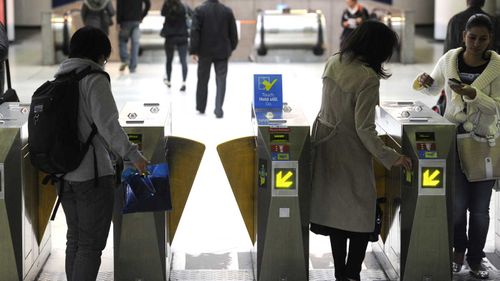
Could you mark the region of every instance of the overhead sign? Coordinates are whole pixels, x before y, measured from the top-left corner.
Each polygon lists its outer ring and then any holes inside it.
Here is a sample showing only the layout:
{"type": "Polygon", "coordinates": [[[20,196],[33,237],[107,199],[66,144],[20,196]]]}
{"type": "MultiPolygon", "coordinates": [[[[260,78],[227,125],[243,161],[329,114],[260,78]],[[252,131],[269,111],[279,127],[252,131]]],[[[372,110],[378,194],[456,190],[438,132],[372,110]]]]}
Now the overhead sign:
{"type": "Polygon", "coordinates": [[[277,108],[281,109],[283,107],[282,80],[282,74],[254,74],[254,106],[256,109],[261,108],[277,108]]]}
{"type": "Polygon", "coordinates": [[[294,168],[275,168],[274,171],[275,179],[274,184],[275,182],[275,188],[278,189],[295,189],[296,187],[296,169],[294,168]]]}
{"type": "Polygon", "coordinates": [[[422,183],[421,182],[422,188],[443,188],[443,181],[444,177],[443,168],[439,167],[421,167],[422,183]]]}

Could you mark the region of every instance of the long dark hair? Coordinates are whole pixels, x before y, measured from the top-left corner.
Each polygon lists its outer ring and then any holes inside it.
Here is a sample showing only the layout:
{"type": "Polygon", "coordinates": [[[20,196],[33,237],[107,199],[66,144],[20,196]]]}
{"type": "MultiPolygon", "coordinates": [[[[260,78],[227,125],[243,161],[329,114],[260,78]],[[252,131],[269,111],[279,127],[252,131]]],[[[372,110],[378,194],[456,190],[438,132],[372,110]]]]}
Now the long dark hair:
{"type": "Polygon", "coordinates": [[[340,53],[341,60],[345,56],[351,60],[358,59],[374,70],[380,78],[387,79],[392,75],[383,68],[383,63],[389,60],[393,53],[394,49],[398,47],[398,37],[396,33],[384,24],[380,22],[372,20],[367,20],[354,30],[352,34],[342,43],[340,53]]]}

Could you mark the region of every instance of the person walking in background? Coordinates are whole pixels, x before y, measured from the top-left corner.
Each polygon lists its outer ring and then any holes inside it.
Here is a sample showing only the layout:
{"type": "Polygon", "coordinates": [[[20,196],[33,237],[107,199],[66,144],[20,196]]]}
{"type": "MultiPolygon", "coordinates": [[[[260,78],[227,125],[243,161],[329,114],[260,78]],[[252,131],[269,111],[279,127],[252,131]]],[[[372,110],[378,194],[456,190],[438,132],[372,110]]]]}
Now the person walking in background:
{"type": "Polygon", "coordinates": [[[411,159],[398,153],[393,149],[384,145],[383,141],[378,137],[375,124],[375,109],[379,101],[380,79],[386,79],[391,76],[383,67],[383,63],[388,61],[398,43],[397,35],[388,26],[376,21],[365,21],[348,37],[342,46],[340,52],[332,56],[327,62],[323,76],[323,91],[321,108],[314,123],[311,139],[313,150],[313,167],[310,222],[312,232],[330,237],[336,281],[360,280],[360,274],[370,234],[375,230],[376,204],[377,197],[373,164],[374,157],[388,169],[395,166],[401,166],[408,170],[412,167],[411,159]],[[347,254],[347,240],[349,240],[349,250],[347,254]]]}
{"type": "Polygon", "coordinates": [[[347,7],[343,12],[341,19],[341,26],[343,27],[343,31],[341,35],[341,44],[345,41],[348,36],[362,23],[369,18],[369,14],[366,8],[359,4],[357,0],[345,0],[347,7]]]}
{"type": "MultiPolygon", "coordinates": [[[[500,105],[500,57],[496,52],[488,50],[492,39],[493,31],[493,26],[489,17],[484,14],[475,14],[469,18],[462,33],[463,47],[450,50],[440,58],[430,75],[426,73],[419,74],[412,85],[414,89],[429,95],[436,95],[444,88],[449,103],[444,113],[444,117],[457,126],[457,134],[471,134],[485,141],[489,138],[493,140],[498,132],[497,124],[498,120],[497,111],[500,105]],[[449,81],[450,77],[457,81],[449,81]]],[[[475,277],[481,279],[488,279],[489,273],[486,267],[482,264],[482,260],[485,256],[484,250],[490,221],[489,209],[492,192],[495,181],[491,180],[469,182],[461,168],[460,156],[457,149],[456,154],[454,197],[454,254],[452,268],[453,272],[459,272],[462,268],[466,251],[471,274],[475,277]]],[[[484,165],[484,160],[478,159],[477,166],[484,165]]]]}
{"type": "MultiPolygon", "coordinates": [[[[102,251],[105,247],[111,223],[113,209],[115,182],[114,170],[110,155],[112,151],[129,161],[141,172],[146,172],[147,161],[139,151],[137,145],[130,142],[128,137],[121,127],[118,121],[118,112],[108,77],[105,73],[92,73],[81,79],[79,83],[79,94],[78,127],[80,136],[90,136],[93,123],[97,129],[97,133],[92,139],[91,144],[81,163],[77,169],[65,174],[61,190],[61,202],[66,218],[68,228],[67,235],[65,267],[68,281],[85,281],[96,280],[101,261],[102,251]]],[[[111,52],[111,44],[106,34],[97,28],[89,27],[83,27],[75,32],[70,41],[70,47],[69,58],[62,62],[55,76],[59,77],[88,69],[103,71],[104,66],[111,52]]]]}
{"type": "Polygon", "coordinates": [[[164,82],[169,89],[171,86],[171,78],[173,57],[175,48],[177,49],[182,67],[182,76],[183,82],[180,91],[183,92],[186,90],[186,81],[188,70],[187,59],[189,30],[188,22],[192,15],[191,9],[186,5],[182,4],[180,0],[166,0],[162,6],[161,15],[165,17],[165,21],[162,30],[161,34],[165,39],[164,45],[166,56],[166,77],[164,78],[164,82]]]}
{"type": "MultiPolygon", "coordinates": [[[[489,17],[493,24],[495,23],[494,19],[483,10],[482,9],[485,3],[485,0],[466,0],[467,5],[467,9],[453,16],[449,21],[447,27],[447,31],[444,44],[444,53],[445,53],[452,49],[458,48],[463,46],[463,31],[465,30],[465,26],[468,20],[472,15],[477,14],[483,14],[489,17]]],[[[498,52],[499,51],[498,46],[496,46],[494,38],[492,41],[494,49],[498,52]]],[[[496,31],[492,35],[496,37],[496,31]]]]}
{"type": "Polygon", "coordinates": [[[140,33],[139,26],[143,19],[147,14],[151,6],[150,0],[117,0],[117,22],[119,26],[119,49],[121,64],[119,68],[120,71],[124,71],[128,66],[131,73],[136,72],[137,63],[139,52],[139,45],[140,33]],[[128,50],[128,40],[131,39],[131,43],[130,56],[128,50]]]}
{"type": "Polygon", "coordinates": [[[109,35],[109,26],[113,25],[113,21],[112,19],[115,14],[115,11],[111,0],[85,0],[82,5],[81,11],[81,15],[83,22],[85,26],[90,26],[98,28],[108,35],[109,35]]]}
{"type": "Polygon", "coordinates": [[[214,64],[217,90],[214,112],[217,118],[223,118],[223,105],[226,88],[226,80],[228,68],[228,61],[232,51],[236,49],[238,42],[238,37],[236,23],[234,15],[230,8],[222,4],[217,0],[207,0],[196,8],[194,12],[191,30],[190,54],[193,55],[193,59],[198,62],[198,78],[196,96],[196,108],[201,114],[205,114],[211,65],[214,64]]]}

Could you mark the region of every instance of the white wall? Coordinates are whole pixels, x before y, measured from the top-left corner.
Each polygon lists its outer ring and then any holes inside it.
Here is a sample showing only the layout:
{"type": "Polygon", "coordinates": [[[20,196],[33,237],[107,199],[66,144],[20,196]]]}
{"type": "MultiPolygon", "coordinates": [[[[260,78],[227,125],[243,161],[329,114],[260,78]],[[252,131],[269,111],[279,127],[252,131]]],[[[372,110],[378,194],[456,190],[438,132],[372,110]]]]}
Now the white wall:
{"type": "Polygon", "coordinates": [[[15,26],[41,26],[41,15],[42,11],[47,11],[51,10],[52,6],[52,0],[15,0],[15,26]]]}
{"type": "Polygon", "coordinates": [[[446,32],[447,24],[450,18],[455,14],[465,9],[467,5],[466,4],[466,0],[439,0],[435,2],[435,11],[434,18],[435,22],[434,29],[434,38],[440,40],[444,40],[446,36],[446,32]]]}

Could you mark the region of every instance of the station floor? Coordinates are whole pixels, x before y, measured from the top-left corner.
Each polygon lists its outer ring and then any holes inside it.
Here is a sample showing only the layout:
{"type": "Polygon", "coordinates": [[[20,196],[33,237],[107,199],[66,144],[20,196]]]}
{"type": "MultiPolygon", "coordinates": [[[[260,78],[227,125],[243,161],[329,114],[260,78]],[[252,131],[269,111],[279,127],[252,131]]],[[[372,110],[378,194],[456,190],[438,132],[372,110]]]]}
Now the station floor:
{"type": "MultiPolygon", "coordinates": [[[[250,256],[251,243],[216,150],[217,145],[232,139],[253,135],[250,112],[253,92],[253,74],[283,74],[283,100],[295,108],[300,108],[311,123],[314,119],[321,103],[322,73],[325,63],[263,63],[241,62],[230,63],[227,81],[227,89],[224,107],[224,118],[216,119],[213,113],[215,97],[214,72],[210,84],[206,114],[200,115],[195,109],[196,65],[190,61],[186,92],[180,92],[181,82],[180,67],[177,58],[174,62],[172,89],[167,89],[162,80],[165,72],[165,57],[162,50],[143,52],[136,73],[118,72],[119,63],[110,62],[105,66],[111,77],[113,93],[119,110],[129,101],[159,102],[172,113],[172,135],[195,140],[206,144],[206,150],[181,220],[172,244],[173,258],[171,280],[253,280],[250,256]]],[[[416,37],[416,64],[389,63],[388,68],[394,74],[391,78],[381,82],[381,100],[420,100],[431,107],[437,98],[424,96],[413,91],[410,86],[415,76],[422,71],[430,71],[442,52],[442,44],[431,39],[429,33],[422,29],[416,37]]],[[[10,54],[13,82],[22,102],[29,102],[32,94],[37,87],[53,76],[58,66],[41,66],[41,55],[40,32],[36,30],[18,30],[16,42],[10,47],[10,54]]],[[[66,226],[63,212],[59,212],[56,221],[51,224],[53,234],[51,254],[38,280],[42,281],[64,281],[64,255],[66,226]]],[[[310,234],[310,280],[334,280],[332,259],[328,238],[310,234]]],[[[363,265],[362,280],[389,280],[380,267],[370,245],[363,265]]],[[[494,224],[492,219],[487,243],[488,265],[492,271],[490,280],[500,280],[500,261],[494,253],[494,224]]],[[[111,232],[103,256],[98,280],[113,280],[113,241],[111,232]]],[[[466,269],[453,280],[471,280],[466,269]]],[[[492,199],[491,212],[494,219],[494,199],[492,199]]]]}

